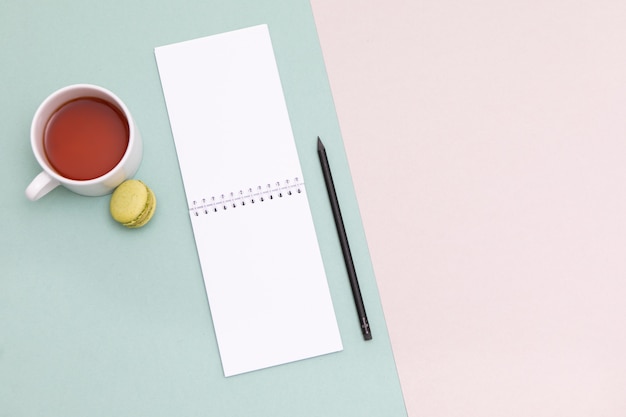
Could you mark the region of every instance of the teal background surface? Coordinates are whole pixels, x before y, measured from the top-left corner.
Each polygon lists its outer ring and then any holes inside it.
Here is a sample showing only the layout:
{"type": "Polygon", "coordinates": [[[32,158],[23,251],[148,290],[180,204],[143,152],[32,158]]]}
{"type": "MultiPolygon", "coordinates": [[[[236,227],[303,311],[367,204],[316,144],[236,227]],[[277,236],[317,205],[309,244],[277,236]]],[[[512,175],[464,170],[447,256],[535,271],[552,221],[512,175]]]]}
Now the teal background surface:
{"type": "Polygon", "coordinates": [[[406,412],[331,93],[309,3],[303,0],[233,1],[32,1],[0,0],[0,32],[0,174],[3,184],[0,200],[0,417],[34,416],[404,416],[406,412]],[[154,47],[264,23],[268,23],[303,171],[344,347],[342,352],[227,378],[223,376],[156,64],[154,47]],[[41,170],[31,152],[29,134],[31,119],[39,103],[54,90],[73,83],[95,83],[113,91],[128,105],[144,138],[144,158],[136,177],[148,183],[158,196],[157,212],[149,225],[136,231],[122,228],[108,214],[109,197],[83,197],[59,187],[37,202],[27,201],[23,190],[41,170]],[[362,339],[316,151],[316,139],[319,134],[326,144],[374,338],[370,343],[362,339]]]}

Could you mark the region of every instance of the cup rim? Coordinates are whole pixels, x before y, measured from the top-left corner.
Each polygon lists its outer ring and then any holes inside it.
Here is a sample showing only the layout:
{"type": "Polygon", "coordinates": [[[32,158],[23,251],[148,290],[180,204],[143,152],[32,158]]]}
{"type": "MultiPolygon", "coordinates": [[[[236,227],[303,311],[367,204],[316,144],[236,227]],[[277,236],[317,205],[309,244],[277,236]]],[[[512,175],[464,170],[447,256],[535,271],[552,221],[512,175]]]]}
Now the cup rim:
{"type": "MultiPolygon", "coordinates": [[[[46,173],[61,183],[71,185],[84,185],[86,186],[105,182],[116,175],[120,168],[125,165],[131,154],[130,150],[135,146],[136,137],[135,130],[134,121],[125,103],[113,92],[103,87],[97,85],[84,83],[79,83],[65,86],[51,93],[41,102],[36,111],[31,124],[31,146],[38,163],[46,173]],[[112,101],[122,112],[127,121],[129,130],[128,144],[122,158],[113,168],[103,175],[87,180],[77,180],[65,177],[57,172],[50,164],[45,155],[40,152],[39,143],[43,141],[43,135],[37,135],[36,132],[38,120],[42,118],[42,114],[52,100],[71,91],[80,89],[89,90],[94,90],[106,96],[108,100],[112,101]]],[[[73,98],[88,97],[88,94],[80,94],[73,98]]],[[[45,124],[53,112],[46,115],[45,124]]],[[[71,98],[64,101],[61,105],[73,99],[71,98]]],[[[40,148],[43,149],[43,143],[40,148]]]]}

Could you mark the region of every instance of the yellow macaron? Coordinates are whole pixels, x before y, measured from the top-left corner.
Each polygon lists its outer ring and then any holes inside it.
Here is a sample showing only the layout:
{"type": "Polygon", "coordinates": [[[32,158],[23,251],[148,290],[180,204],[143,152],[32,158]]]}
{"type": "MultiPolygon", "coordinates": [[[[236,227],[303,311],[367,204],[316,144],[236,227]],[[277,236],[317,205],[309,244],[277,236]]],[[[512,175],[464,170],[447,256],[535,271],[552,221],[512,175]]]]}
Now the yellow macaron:
{"type": "Polygon", "coordinates": [[[156,208],[156,198],[152,190],[141,181],[132,179],[125,181],[116,188],[111,197],[110,204],[110,211],[112,216],[116,221],[129,228],[138,228],[144,226],[152,217],[156,208]]]}

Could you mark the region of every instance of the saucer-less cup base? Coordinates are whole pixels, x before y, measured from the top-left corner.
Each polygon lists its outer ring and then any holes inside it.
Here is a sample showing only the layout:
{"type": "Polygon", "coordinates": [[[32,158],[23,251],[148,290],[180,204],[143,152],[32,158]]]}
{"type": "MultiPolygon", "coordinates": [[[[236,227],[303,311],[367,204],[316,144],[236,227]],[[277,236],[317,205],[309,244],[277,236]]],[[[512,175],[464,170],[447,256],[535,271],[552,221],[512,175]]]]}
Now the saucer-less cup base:
{"type": "Polygon", "coordinates": [[[26,189],[26,197],[34,202],[58,186],[61,185],[78,194],[89,196],[99,196],[109,194],[121,183],[135,174],[139,167],[142,156],[142,142],[140,133],[126,105],[113,93],[101,87],[87,84],[77,84],[62,88],[53,93],[44,100],[37,110],[33,119],[31,127],[31,144],[34,155],[43,171],[35,177],[26,189]],[[116,106],[126,117],[129,127],[129,135],[128,146],[125,153],[119,163],[111,170],[100,177],[88,180],[75,180],[64,177],[57,173],[50,165],[46,157],[43,144],[43,135],[46,124],[50,117],[62,104],[80,97],[93,97],[103,99],[116,106]]]}

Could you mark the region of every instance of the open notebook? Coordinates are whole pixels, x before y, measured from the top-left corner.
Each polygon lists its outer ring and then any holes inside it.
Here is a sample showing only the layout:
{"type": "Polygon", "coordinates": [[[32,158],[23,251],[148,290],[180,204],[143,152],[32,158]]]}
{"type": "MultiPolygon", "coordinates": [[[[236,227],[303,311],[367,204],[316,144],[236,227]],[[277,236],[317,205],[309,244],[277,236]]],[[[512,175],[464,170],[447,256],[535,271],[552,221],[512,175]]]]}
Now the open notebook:
{"type": "Polygon", "coordinates": [[[342,350],[342,345],[308,202],[306,190],[267,25],[262,25],[156,48],[155,53],[184,185],[195,239],[225,376],[229,376],[342,350]]]}

